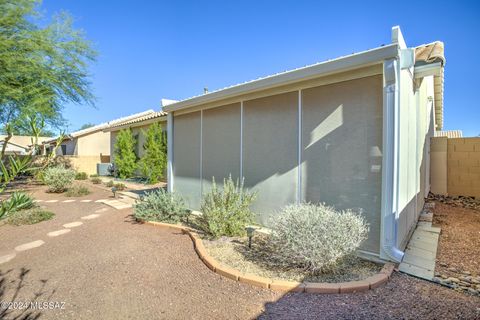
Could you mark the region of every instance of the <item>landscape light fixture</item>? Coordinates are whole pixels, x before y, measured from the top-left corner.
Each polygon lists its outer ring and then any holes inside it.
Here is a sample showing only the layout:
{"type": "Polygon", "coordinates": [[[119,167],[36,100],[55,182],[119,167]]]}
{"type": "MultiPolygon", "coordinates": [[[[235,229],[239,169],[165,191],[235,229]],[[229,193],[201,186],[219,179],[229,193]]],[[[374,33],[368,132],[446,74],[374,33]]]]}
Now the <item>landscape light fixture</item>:
{"type": "Polygon", "coordinates": [[[113,194],[113,197],[116,198],[116,194],[117,188],[116,187],[112,187],[111,190],[113,194]]]}
{"type": "Polygon", "coordinates": [[[256,229],[257,228],[250,226],[248,226],[244,229],[246,230],[249,241],[248,242],[248,247],[251,248],[252,240],[252,238],[256,229]]]}

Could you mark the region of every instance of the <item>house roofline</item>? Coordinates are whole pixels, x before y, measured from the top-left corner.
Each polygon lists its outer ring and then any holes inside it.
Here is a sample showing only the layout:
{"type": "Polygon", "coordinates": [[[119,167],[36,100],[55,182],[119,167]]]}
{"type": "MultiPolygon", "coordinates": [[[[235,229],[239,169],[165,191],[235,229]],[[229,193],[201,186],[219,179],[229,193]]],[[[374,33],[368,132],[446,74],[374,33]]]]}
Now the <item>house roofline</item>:
{"type": "Polygon", "coordinates": [[[247,94],[276,87],[290,84],[319,77],[355,69],[381,61],[398,56],[398,44],[394,43],[388,45],[345,56],[308,66],[251,81],[229,87],[198,96],[186,99],[169,105],[164,107],[164,111],[169,112],[176,111],[198,106],[203,104],[210,103],[229,98],[243,94],[247,94]]]}

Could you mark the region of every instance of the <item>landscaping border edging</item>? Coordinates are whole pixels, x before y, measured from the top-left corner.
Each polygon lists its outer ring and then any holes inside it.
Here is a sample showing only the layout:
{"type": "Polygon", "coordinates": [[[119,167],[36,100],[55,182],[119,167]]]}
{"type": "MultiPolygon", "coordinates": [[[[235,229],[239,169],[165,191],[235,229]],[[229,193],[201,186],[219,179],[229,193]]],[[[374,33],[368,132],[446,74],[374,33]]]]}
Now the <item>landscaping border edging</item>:
{"type": "Polygon", "coordinates": [[[171,224],[159,222],[137,220],[141,222],[159,227],[167,228],[187,234],[191,239],[194,245],[194,248],[199,257],[208,268],[214,272],[224,277],[243,283],[249,284],[253,286],[270,289],[274,291],[287,292],[326,293],[349,293],[366,291],[377,288],[387,282],[390,278],[395,266],[393,263],[387,262],[378,274],[374,275],[362,280],[338,283],[326,283],[298,282],[282,280],[275,280],[250,274],[245,274],[226,266],[220,264],[208,254],[201,239],[195,231],[187,227],[171,224]]]}

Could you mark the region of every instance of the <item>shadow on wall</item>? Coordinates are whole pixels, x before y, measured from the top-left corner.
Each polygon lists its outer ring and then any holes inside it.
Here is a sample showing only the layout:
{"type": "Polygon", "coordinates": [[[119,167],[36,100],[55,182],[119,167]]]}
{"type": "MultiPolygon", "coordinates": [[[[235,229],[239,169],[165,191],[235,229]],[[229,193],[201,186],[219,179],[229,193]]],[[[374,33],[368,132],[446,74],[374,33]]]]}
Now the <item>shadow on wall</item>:
{"type": "MultiPolygon", "coordinates": [[[[313,202],[323,202],[341,209],[351,208],[362,213],[370,224],[371,235],[365,249],[378,251],[380,223],[383,103],[382,76],[375,76],[302,90],[303,127],[302,140],[302,201],[313,202]]],[[[266,224],[271,213],[290,203],[295,203],[297,199],[298,167],[298,91],[244,101],[243,138],[243,172],[246,187],[259,192],[257,200],[253,207],[254,212],[259,212],[259,222],[266,224]]],[[[203,179],[211,182],[211,174],[216,174],[215,179],[219,183],[231,173],[238,172],[238,161],[229,161],[232,152],[222,150],[227,139],[239,151],[240,128],[230,126],[230,122],[239,124],[239,104],[229,107],[231,114],[213,115],[218,108],[204,111],[204,132],[208,132],[203,141],[203,152],[209,152],[204,156],[203,179]],[[229,165],[218,166],[212,159],[226,161],[229,165]],[[231,129],[227,135],[222,132],[231,129]],[[239,133],[232,136],[232,130],[239,133]],[[213,158],[210,153],[217,154],[213,158]]],[[[200,170],[199,166],[200,140],[193,132],[200,132],[200,111],[175,117],[175,188],[183,194],[198,193],[200,170]]]]}

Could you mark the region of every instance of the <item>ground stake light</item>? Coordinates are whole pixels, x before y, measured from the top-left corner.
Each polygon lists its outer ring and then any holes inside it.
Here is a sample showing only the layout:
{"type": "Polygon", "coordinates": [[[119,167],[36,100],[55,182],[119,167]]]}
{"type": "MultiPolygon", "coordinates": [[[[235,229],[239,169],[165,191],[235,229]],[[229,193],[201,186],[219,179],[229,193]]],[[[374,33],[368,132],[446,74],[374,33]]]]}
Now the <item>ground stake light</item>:
{"type": "Polygon", "coordinates": [[[252,238],[256,229],[257,228],[249,226],[244,229],[246,230],[249,241],[248,243],[248,247],[251,248],[252,240],[252,238]]]}

